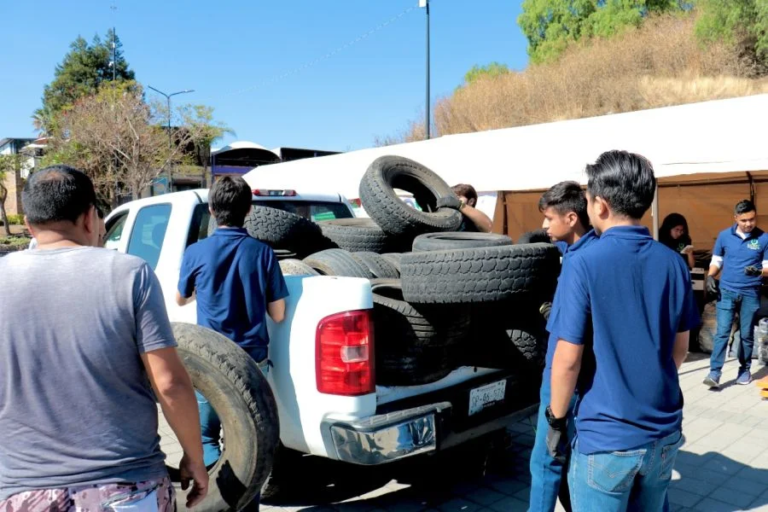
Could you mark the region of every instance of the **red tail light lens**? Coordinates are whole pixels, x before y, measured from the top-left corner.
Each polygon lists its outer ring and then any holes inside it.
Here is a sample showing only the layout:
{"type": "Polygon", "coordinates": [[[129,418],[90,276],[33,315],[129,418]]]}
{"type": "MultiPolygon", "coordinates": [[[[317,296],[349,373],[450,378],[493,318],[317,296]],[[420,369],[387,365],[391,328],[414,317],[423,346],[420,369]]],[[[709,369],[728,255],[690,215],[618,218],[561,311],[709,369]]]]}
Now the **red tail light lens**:
{"type": "Polygon", "coordinates": [[[327,394],[346,396],[358,396],[373,393],[375,389],[373,332],[369,310],[340,313],[327,317],[318,324],[316,339],[316,374],[318,391],[327,394]]]}

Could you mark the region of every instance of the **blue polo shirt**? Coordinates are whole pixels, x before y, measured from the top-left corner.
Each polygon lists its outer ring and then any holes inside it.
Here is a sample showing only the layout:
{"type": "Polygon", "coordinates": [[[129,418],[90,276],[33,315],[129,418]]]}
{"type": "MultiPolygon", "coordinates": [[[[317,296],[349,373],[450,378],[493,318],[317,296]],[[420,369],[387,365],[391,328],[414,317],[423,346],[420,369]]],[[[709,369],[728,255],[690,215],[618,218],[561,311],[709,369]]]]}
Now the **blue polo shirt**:
{"type": "Polygon", "coordinates": [[[270,247],[252,237],[243,228],[219,228],[209,237],[188,247],[183,258],[178,289],[182,296],[189,297],[196,292],[197,324],[223,334],[248,352],[253,348],[267,346],[269,342],[266,320],[267,304],[289,296],[287,288],[275,254],[270,247]]]}
{"type": "MultiPolygon", "coordinates": [[[[566,242],[555,242],[555,244],[561,251],[563,255],[562,265],[565,266],[572,255],[580,249],[584,249],[600,239],[593,230],[590,230],[575,243],[569,246],[566,242]]],[[[543,379],[547,382],[551,377],[551,367],[558,338],[550,334],[548,342],[543,379]]]]}
{"type": "MultiPolygon", "coordinates": [[[[563,257],[566,253],[569,247],[569,246],[566,242],[562,241],[556,241],[552,243],[557,247],[563,257]]],[[[577,244],[573,245],[578,245],[578,241],[577,244]]]]}
{"type": "Polygon", "coordinates": [[[744,274],[744,268],[748,266],[762,268],[763,261],[768,260],[768,235],[757,227],[743,239],[736,231],[737,226],[735,225],[719,233],[713,252],[713,256],[718,256],[723,258],[722,272],[720,282],[721,288],[737,293],[759,296],[762,280],[760,276],[755,277],[744,274]]]}
{"type": "Polygon", "coordinates": [[[646,228],[638,226],[622,226],[609,229],[595,243],[571,256],[561,275],[549,323],[552,336],[574,344],[589,344],[588,334],[592,328],[592,353],[595,363],[580,376],[580,400],[576,407],[576,426],[580,452],[584,454],[634,449],[669,435],[681,428],[683,399],[673,354],[676,333],[690,330],[698,325],[699,317],[693,295],[689,270],[678,255],[653,239],[646,228]]]}

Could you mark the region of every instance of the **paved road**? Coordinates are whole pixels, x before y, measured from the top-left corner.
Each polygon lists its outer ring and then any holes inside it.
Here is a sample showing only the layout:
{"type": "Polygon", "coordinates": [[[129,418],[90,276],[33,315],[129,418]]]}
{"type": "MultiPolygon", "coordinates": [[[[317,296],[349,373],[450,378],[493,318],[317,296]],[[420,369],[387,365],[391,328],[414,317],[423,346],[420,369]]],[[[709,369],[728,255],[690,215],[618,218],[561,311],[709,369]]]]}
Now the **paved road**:
{"type": "MultiPolygon", "coordinates": [[[[303,510],[318,511],[366,512],[375,511],[410,512],[433,510],[444,512],[526,512],[530,481],[528,462],[534,438],[534,417],[524,419],[510,427],[506,439],[494,439],[494,443],[477,443],[432,457],[411,459],[397,464],[376,468],[359,468],[315,458],[306,458],[296,467],[296,487],[283,502],[262,504],[262,510],[272,512],[303,510]]],[[[701,384],[708,370],[708,360],[697,354],[692,354],[681,370],[681,383],[685,396],[684,431],[687,441],[677,460],[670,496],[672,512],[705,512],[768,511],[768,401],[762,401],[756,387],[730,385],[736,378],[737,364],[731,360],[726,366],[723,382],[727,385],[719,392],[710,391],[701,384]]],[[[179,448],[165,424],[163,445],[172,463],[180,457],[179,448]]],[[[759,377],[768,374],[768,369],[757,368],[759,377]]]]}

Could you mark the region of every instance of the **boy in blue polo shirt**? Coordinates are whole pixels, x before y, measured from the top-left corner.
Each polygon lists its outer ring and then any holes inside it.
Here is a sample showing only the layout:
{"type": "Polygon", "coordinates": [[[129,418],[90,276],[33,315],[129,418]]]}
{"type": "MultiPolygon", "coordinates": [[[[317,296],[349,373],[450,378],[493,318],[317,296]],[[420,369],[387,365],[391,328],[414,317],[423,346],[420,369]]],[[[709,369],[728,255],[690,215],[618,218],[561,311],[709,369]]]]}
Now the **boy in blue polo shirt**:
{"type": "Polygon", "coordinates": [[[613,150],[600,156],[594,165],[587,165],[589,218],[601,239],[570,257],[561,275],[548,327],[557,342],[552,366],[551,401],[546,414],[550,427],[548,443],[552,453],[558,454],[557,436],[567,428],[567,412],[578,380],[579,398],[576,407],[576,434],[568,472],[571,500],[574,511],[621,511],[629,509],[650,512],[663,510],[677,452],[684,441],[681,430],[683,398],[677,371],[687,355],[689,331],[699,323],[688,268],[679,255],[653,239],[639,221],[652,204],[657,183],[650,162],[638,155],[613,150]],[[585,352],[594,357],[594,364],[581,365],[585,352]]]}
{"type": "MultiPolygon", "coordinates": [[[[217,221],[218,229],[209,237],[190,246],[184,254],[176,300],[182,306],[196,299],[197,307],[197,323],[224,335],[239,345],[258,363],[266,362],[268,354],[267,314],[276,322],[281,322],[285,315],[285,301],[288,291],[275,254],[270,247],[250,236],[243,226],[252,206],[252,191],[241,177],[223,177],[213,185],[209,196],[210,212],[217,221]]],[[[199,405],[205,464],[211,467],[220,457],[220,420],[204,396],[196,392],[199,405]]],[[[259,501],[258,497],[248,506],[248,510],[258,510],[259,501]]]]}
{"type": "MultiPolygon", "coordinates": [[[[529,512],[554,512],[558,497],[566,511],[571,510],[568,492],[567,478],[563,478],[565,463],[562,459],[552,457],[548,452],[546,440],[548,428],[545,411],[550,401],[550,381],[552,361],[557,339],[550,337],[540,392],[540,402],[535,441],[530,460],[531,486],[529,505],[529,512]]],[[[543,229],[563,254],[563,265],[567,265],[570,257],[578,250],[584,249],[597,240],[595,233],[591,230],[587,213],[587,203],[584,192],[578,183],[569,181],[558,183],[541,196],[538,208],[544,216],[543,229]]],[[[572,406],[567,413],[572,418],[572,406]]]]}
{"type": "Polygon", "coordinates": [[[752,353],[754,341],[753,330],[756,314],[760,307],[760,290],[768,265],[768,235],[756,227],[756,208],[752,201],[744,200],[735,205],[735,225],[721,232],[717,238],[707,279],[707,288],[710,293],[717,293],[717,287],[714,280],[720,274],[720,287],[717,304],[717,330],[710,365],[710,372],[703,384],[715,389],[719,388],[723,365],[725,361],[727,344],[730,337],[734,316],[738,312],[740,320],[740,349],[738,355],[740,366],[736,384],[747,385],[752,381],[750,370],[752,353]]]}

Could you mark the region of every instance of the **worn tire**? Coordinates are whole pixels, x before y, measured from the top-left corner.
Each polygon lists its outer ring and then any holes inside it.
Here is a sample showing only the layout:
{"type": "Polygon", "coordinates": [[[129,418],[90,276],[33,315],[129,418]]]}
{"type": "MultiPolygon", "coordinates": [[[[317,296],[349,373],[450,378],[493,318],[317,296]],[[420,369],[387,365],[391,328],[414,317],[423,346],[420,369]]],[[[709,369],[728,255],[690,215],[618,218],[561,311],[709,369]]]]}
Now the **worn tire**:
{"type": "MultiPolygon", "coordinates": [[[[225,446],[220,459],[210,471],[210,486],[206,499],[194,508],[195,512],[238,510],[247,505],[260,490],[272,467],[275,452],[279,442],[279,424],[276,401],[269,385],[256,364],[242,349],[225,337],[211,330],[196,325],[175,323],[173,329],[178,345],[178,351],[195,387],[206,397],[220,417],[225,434],[225,446]]],[[[177,487],[177,506],[183,511],[186,493],[177,487]]]]}
{"type": "Polygon", "coordinates": [[[460,250],[410,253],[403,255],[401,270],[404,297],[408,302],[424,304],[448,304],[494,302],[514,299],[519,300],[537,300],[539,305],[544,301],[539,299],[547,296],[550,300],[556,285],[560,267],[560,255],[555,246],[550,244],[531,244],[460,250]]]}
{"type": "Polygon", "coordinates": [[[402,253],[387,253],[380,255],[385,259],[391,263],[400,275],[401,262],[402,258],[402,253]]]}
{"type": "Polygon", "coordinates": [[[388,234],[398,236],[415,236],[423,233],[439,231],[456,231],[462,222],[462,215],[456,210],[446,208],[436,209],[436,201],[442,197],[455,196],[451,188],[437,175],[422,165],[406,158],[395,156],[384,156],[375,160],[367,170],[360,183],[360,199],[370,217],[388,234]],[[425,211],[419,211],[409,206],[396,195],[395,188],[411,192],[425,211]]]}
{"type": "Polygon", "coordinates": [[[699,349],[703,352],[709,354],[713,353],[714,342],[717,332],[716,307],[716,301],[710,301],[704,307],[701,316],[701,323],[698,338],[699,349]]]}
{"type": "Polygon", "coordinates": [[[341,249],[328,249],[316,253],[309,256],[303,260],[305,264],[316,270],[320,275],[354,277],[370,279],[374,277],[369,269],[352,257],[352,254],[341,249]]]}
{"type": "Polygon", "coordinates": [[[286,250],[302,257],[332,246],[323,235],[319,226],[313,222],[300,216],[274,208],[256,205],[246,219],[244,227],[250,235],[276,249],[286,250]]]}
{"type": "Polygon", "coordinates": [[[350,253],[352,257],[368,269],[373,276],[378,279],[398,279],[400,276],[399,272],[396,267],[380,255],[372,252],[359,252],[355,253],[350,253]]]}
{"type": "Polygon", "coordinates": [[[453,370],[453,355],[458,346],[468,338],[471,328],[469,309],[463,306],[414,306],[402,300],[402,286],[399,280],[389,279],[372,280],[374,332],[377,382],[382,385],[413,385],[433,382],[442,378],[453,370]]]}
{"type": "Polygon", "coordinates": [[[520,236],[516,244],[548,243],[551,243],[551,240],[544,229],[540,229],[533,231],[527,232],[520,236]]]}
{"type": "Polygon", "coordinates": [[[316,270],[302,261],[297,259],[285,259],[278,262],[283,275],[321,275],[316,270]]]}
{"type": "Polygon", "coordinates": [[[449,348],[431,347],[430,348],[414,349],[406,355],[400,354],[383,353],[379,355],[377,351],[376,370],[377,384],[384,386],[410,386],[428,384],[438,381],[450,374],[454,368],[449,348]]]}
{"type": "Polygon", "coordinates": [[[444,233],[431,233],[420,235],[414,239],[412,248],[414,252],[434,251],[475,248],[501,246],[513,245],[512,239],[504,235],[489,233],[459,232],[448,232],[444,233]]]}
{"type": "Polygon", "coordinates": [[[399,250],[408,245],[408,240],[403,241],[399,238],[388,235],[371,219],[359,218],[355,219],[342,219],[323,221],[318,223],[325,237],[339,248],[352,252],[369,252],[380,253],[399,250]]]}

